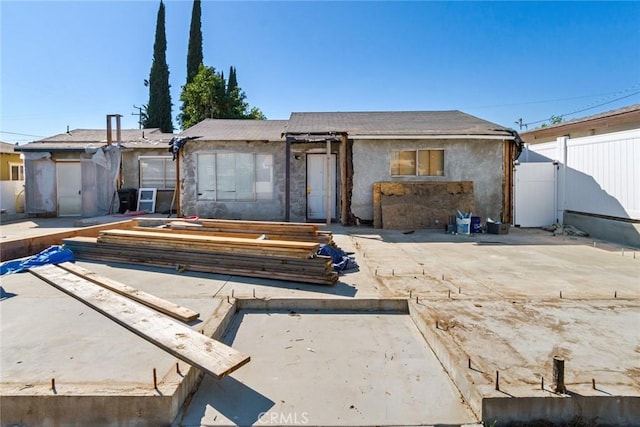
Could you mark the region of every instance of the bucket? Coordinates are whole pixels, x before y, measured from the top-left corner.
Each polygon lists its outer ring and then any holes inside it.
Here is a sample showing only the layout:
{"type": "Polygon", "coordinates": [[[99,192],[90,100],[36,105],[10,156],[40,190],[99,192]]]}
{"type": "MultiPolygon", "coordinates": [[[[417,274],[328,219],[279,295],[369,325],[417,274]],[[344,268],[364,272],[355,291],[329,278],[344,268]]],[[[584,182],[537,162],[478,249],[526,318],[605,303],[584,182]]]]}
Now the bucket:
{"type": "Polygon", "coordinates": [[[471,233],[476,234],[482,233],[481,217],[473,216],[472,215],[470,224],[471,232],[471,233]]]}
{"type": "Polygon", "coordinates": [[[458,234],[470,234],[471,224],[471,218],[461,218],[463,219],[458,218],[456,221],[458,234]]]}

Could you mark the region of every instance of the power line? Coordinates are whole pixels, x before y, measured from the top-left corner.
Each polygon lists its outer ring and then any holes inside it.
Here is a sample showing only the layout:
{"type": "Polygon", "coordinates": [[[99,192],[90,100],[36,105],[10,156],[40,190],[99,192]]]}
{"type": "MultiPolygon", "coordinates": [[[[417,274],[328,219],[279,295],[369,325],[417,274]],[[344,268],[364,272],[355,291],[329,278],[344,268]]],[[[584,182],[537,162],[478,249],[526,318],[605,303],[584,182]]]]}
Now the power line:
{"type": "Polygon", "coordinates": [[[28,134],[13,132],[8,131],[4,131],[0,130],[0,133],[5,134],[16,135],[21,136],[38,137],[43,138],[46,136],[28,134]]]}
{"type": "MultiPolygon", "coordinates": [[[[583,108],[566,113],[561,114],[556,116],[561,118],[570,115],[586,111],[602,106],[610,104],[617,101],[631,97],[635,95],[640,94],[640,91],[636,91],[636,92],[605,102],[583,108]]],[[[551,117],[544,119],[527,123],[521,125],[526,126],[533,125],[547,121],[551,119],[551,117]]]]}

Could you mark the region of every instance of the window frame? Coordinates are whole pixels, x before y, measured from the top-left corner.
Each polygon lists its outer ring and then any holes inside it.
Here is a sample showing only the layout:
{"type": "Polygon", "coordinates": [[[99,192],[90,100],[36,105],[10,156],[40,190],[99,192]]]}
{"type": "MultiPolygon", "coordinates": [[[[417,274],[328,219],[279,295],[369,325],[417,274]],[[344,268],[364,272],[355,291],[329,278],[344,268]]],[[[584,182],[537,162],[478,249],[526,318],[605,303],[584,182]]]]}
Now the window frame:
{"type": "Polygon", "coordinates": [[[197,154],[196,167],[196,201],[228,202],[247,202],[272,201],[274,192],[273,161],[273,153],[244,152],[238,151],[226,152],[206,152],[197,154]],[[237,166],[238,156],[251,156],[252,162],[251,173],[251,183],[252,191],[238,192],[239,186],[248,182],[238,182],[239,173],[248,169],[246,165],[237,166]],[[223,155],[226,159],[225,164],[229,164],[233,160],[233,169],[228,168],[224,169],[225,175],[220,175],[219,161],[223,155]],[[259,171],[257,167],[267,164],[268,174],[268,182],[265,178],[265,171],[259,171]],[[226,192],[220,188],[223,184],[228,187],[226,192]],[[203,159],[209,157],[209,163],[205,164],[203,159]],[[204,167],[208,168],[206,175],[202,169],[204,167]],[[231,184],[233,184],[234,191],[229,190],[231,184]],[[234,199],[228,196],[234,192],[234,199]],[[204,182],[205,177],[210,181],[204,182]],[[251,194],[250,198],[245,196],[251,194]],[[233,159],[228,158],[233,155],[233,159]]]}
{"type": "Polygon", "coordinates": [[[171,156],[151,155],[147,156],[143,155],[138,157],[138,188],[156,188],[160,191],[164,190],[173,191],[175,190],[177,173],[176,169],[176,165],[171,156]],[[163,187],[147,185],[149,183],[144,182],[142,161],[163,160],[163,187]],[[173,167],[173,176],[167,176],[167,162],[170,162],[173,167]],[[167,183],[172,184],[167,187],[167,183]]]}
{"type": "Polygon", "coordinates": [[[389,163],[390,167],[390,171],[389,172],[391,177],[435,177],[446,176],[445,165],[445,148],[431,148],[429,149],[415,149],[393,150],[391,153],[391,158],[389,163]],[[420,152],[425,152],[430,159],[432,152],[442,152],[442,174],[420,174],[420,152]],[[400,157],[400,153],[413,153],[414,170],[412,174],[406,174],[398,173],[394,174],[394,166],[393,162],[396,160],[401,160],[400,158],[396,159],[396,152],[400,157]]]}
{"type": "Polygon", "coordinates": [[[9,180],[12,181],[23,181],[25,180],[24,171],[24,165],[23,163],[15,162],[10,162],[8,163],[9,169],[9,180]],[[14,167],[18,169],[17,172],[18,179],[13,179],[13,173],[14,167]]]}

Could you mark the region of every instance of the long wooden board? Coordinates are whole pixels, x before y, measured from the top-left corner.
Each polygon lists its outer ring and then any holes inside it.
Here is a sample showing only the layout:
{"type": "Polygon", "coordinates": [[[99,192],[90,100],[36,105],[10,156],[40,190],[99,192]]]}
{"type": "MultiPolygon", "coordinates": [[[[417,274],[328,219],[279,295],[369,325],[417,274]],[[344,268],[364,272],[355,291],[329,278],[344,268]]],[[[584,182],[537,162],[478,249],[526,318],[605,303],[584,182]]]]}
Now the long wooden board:
{"type": "Polygon", "coordinates": [[[127,329],[183,361],[219,379],[227,375],[250,361],[250,357],[220,342],[198,333],[187,326],[177,322],[149,308],[53,265],[47,265],[30,269],[31,273],[53,286],[75,298],[127,329]]]}
{"type": "Polygon", "coordinates": [[[98,285],[122,295],[165,314],[184,322],[190,322],[199,318],[199,313],[192,310],[175,304],[153,295],[137,289],[104,276],[99,275],[92,271],[77,265],[70,262],[65,262],[57,265],[65,270],[98,285]]]}

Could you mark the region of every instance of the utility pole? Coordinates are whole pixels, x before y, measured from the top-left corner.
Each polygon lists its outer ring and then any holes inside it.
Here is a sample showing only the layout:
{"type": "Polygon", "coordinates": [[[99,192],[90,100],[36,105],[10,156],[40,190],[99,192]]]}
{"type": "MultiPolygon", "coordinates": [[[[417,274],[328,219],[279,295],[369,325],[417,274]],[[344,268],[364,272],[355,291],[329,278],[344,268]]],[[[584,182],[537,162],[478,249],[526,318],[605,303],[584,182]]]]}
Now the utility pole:
{"type": "Polygon", "coordinates": [[[528,129],[528,125],[524,123],[522,118],[519,118],[515,123],[519,125],[519,130],[522,130],[524,126],[527,130],[528,129]]]}
{"type": "Polygon", "coordinates": [[[138,117],[139,130],[143,128],[143,118],[146,118],[146,113],[142,113],[143,107],[139,107],[134,105],[133,108],[138,110],[138,113],[133,112],[131,115],[135,116],[139,116],[138,117]]]}

